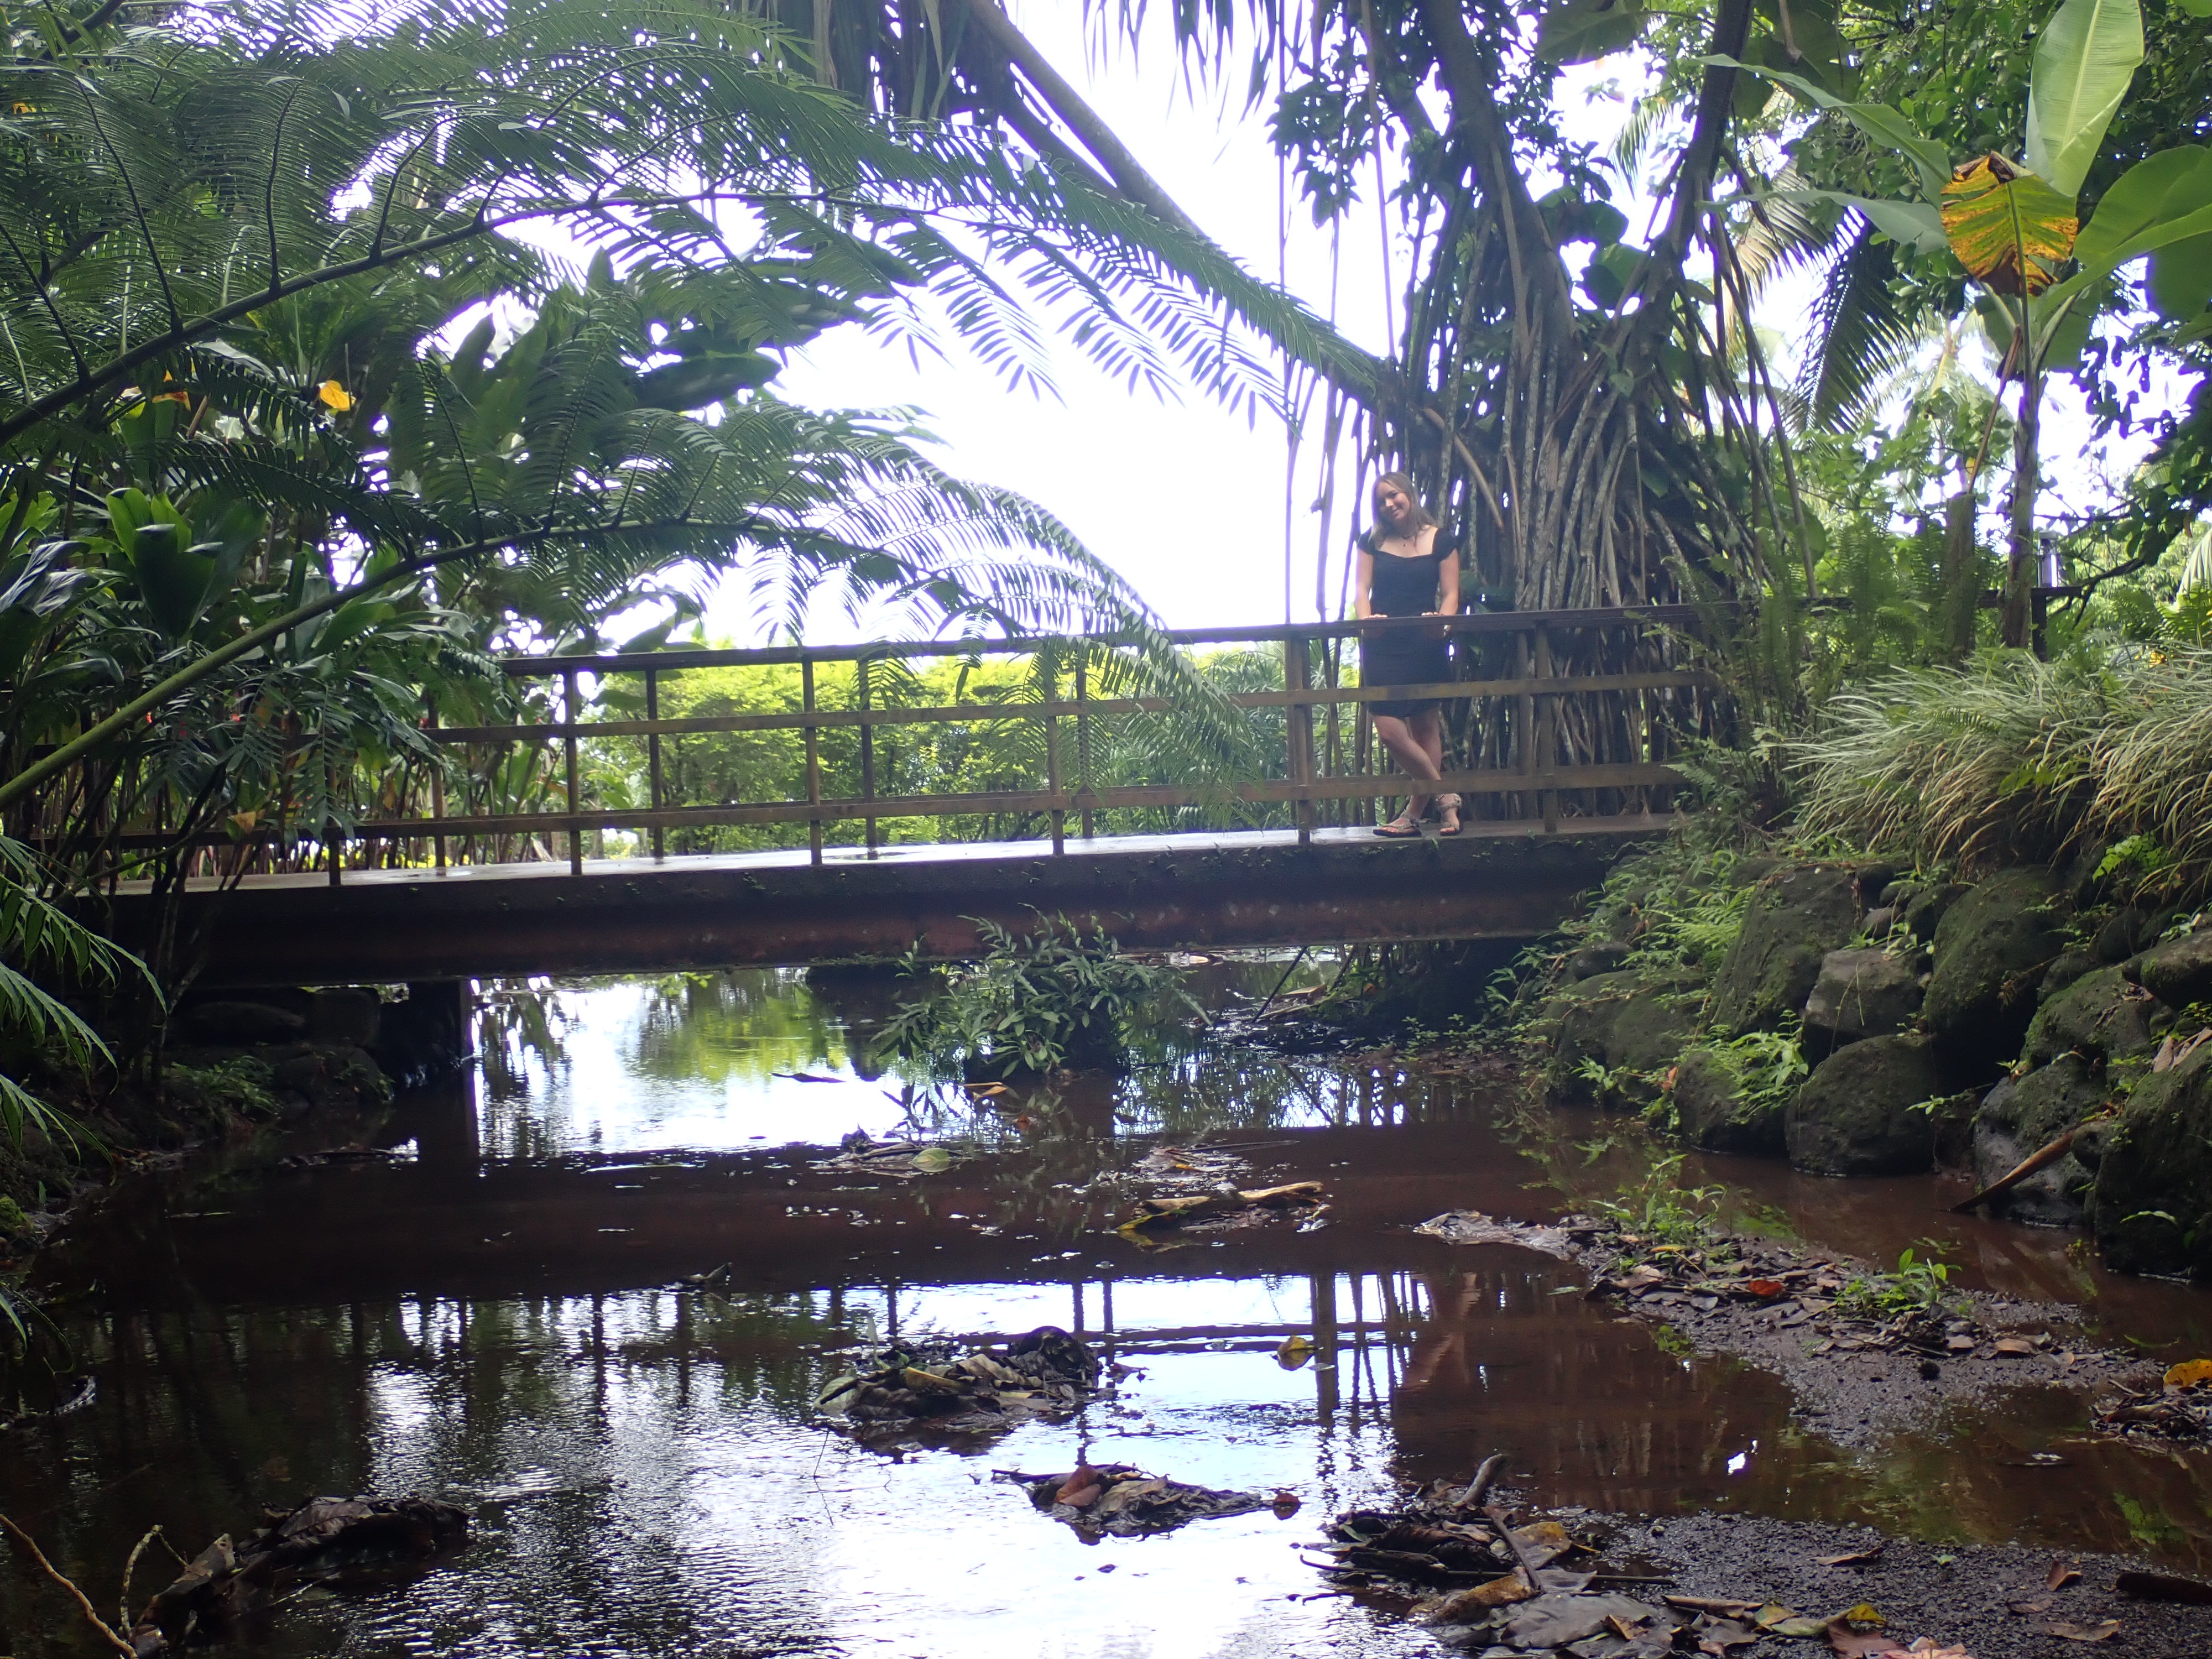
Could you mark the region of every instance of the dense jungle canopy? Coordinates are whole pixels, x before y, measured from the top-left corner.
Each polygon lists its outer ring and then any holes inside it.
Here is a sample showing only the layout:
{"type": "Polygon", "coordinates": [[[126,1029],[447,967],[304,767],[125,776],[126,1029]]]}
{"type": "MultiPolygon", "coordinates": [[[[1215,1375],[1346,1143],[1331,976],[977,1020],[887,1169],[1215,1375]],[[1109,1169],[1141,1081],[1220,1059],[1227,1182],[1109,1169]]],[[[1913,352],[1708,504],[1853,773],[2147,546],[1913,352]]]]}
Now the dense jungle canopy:
{"type": "MultiPolygon", "coordinates": [[[[1350,434],[1364,466],[1405,466],[1465,534],[1470,586],[1520,609],[1759,600],[1649,660],[1705,651],[1728,690],[1681,704],[1686,738],[1805,722],[1839,686],[2029,642],[2031,588],[2066,588],[2047,643],[2201,639],[2212,581],[2203,514],[2212,503],[2212,62],[2205,0],[1730,0],[1666,12],[1624,0],[1177,0],[1148,31],[1142,0],[1091,0],[1099,47],[1252,100],[1317,223],[1382,179],[1413,252],[1389,354],[1366,352],[1215,246],[993,0],[474,3],[436,8],[101,4],[0,10],[0,1003],[15,1076],[35,1052],[106,1054],[88,998],[105,987],[157,1032],[159,1002],[64,901],[134,875],[175,887],[210,837],[245,847],[272,823],[337,828],[457,763],[422,737],[426,705],[449,720],[521,717],[532,692],[495,672],[498,652],[660,647],[696,626],[702,575],[753,586],[763,615],[795,622],[825,586],[927,631],[1111,630],[1110,673],[1195,713],[1129,746],[1133,775],[1280,746],[1219,703],[1249,665],[1194,663],[1172,649],[1140,597],[1043,505],[948,474],[903,416],[802,407],[777,394],[784,353],[839,328],[1032,392],[1070,350],[1124,378],[1350,434]],[[2083,517],[2039,513],[2046,390],[2065,375],[2103,428],[2150,429],[2149,458],[2118,497],[2083,517]],[[1614,55],[1647,77],[1614,144],[1575,137],[1561,73],[1614,55]],[[1760,296],[1809,278],[1816,303],[1780,334],[1760,296]]],[[[730,742],[696,761],[729,799],[782,765],[730,742]]],[[[555,781],[511,759],[462,787],[527,802],[555,781]]],[[[1474,721],[1455,737],[1470,757],[1510,760],[1510,723],[1474,721]]],[[[1642,738],[1594,726],[1566,739],[1590,757],[1642,738]]],[[[600,749],[593,788],[625,788],[622,756],[600,749]]],[[[8,1082],[9,1121],[45,1109],[8,1082]]]]}

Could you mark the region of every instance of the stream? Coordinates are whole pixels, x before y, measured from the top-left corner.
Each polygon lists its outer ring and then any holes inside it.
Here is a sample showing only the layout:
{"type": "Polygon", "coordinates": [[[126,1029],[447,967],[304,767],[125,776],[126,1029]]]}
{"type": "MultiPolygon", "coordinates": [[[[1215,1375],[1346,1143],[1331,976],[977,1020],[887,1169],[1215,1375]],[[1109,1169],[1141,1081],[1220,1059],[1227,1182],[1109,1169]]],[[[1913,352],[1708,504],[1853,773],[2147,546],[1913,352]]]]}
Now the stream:
{"type": "MultiPolygon", "coordinates": [[[[1577,1269],[1512,1247],[1451,1248],[1407,1228],[1446,1208],[1537,1216],[1622,1189],[1653,1154],[1618,1118],[1503,1111],[1494,1089],[1375,1053],[1299,1058],[1212,1040],[1180,1023],[1143,1033],[1126,1075],[1079,1079],[1056,1103],[980,1103],[866,1062],[866,1036],[899,993],[873,975],[761,970],[483,990],[477,1064],[381,1114],[131,1181],[48,1254],[57,1327],[97,1388],[84,1409],[0,1437],[4,1508],[108,1611],[131,1548],[155,1523],[185,1555],[312,1492],[427,1493],[471,1510],[477,1540],[459,1560],[405,1584],[298,1594],[255,1638],[268,1656],[1077,1656],[1395,1655],[1439,1651],[1402,1616],[1330,1593],[1301,1548],[1331,1514],[1508,1452],[1551,1504],[1662,1514],[1700,1509],[1866,1522],[1920,1536],[2138,1553],[2188,1571],[2212,1569],[2212,1455],[2084,1438],[2077,1398],[2029,1389],[1869,1451],[1845,1451],[1792,1427],[1784,1385],[1583,1298],[1577,1269]],[[1047,1322],[1068,1327],[1132,1374],[1065,1424],[1028,1424],[984,1444],[860,1447],[818,1425],[814,1401],[842,1347],[922,1332],[1009,1336],[1047,1322]],[[1200,1137],[1328,1188],[1328,1225],[1232,1232],[1159,1249],[1118,1236],[1096,1178],[1161,1143],[1200,1137]],[[1040,1515],[994,1470],[1066,1471],[1086,1456],[1211,1486],[1294,1493],[1302,1505],[1091,1544],[1040,1515]],[[945,1172],[884,1183],[815,1168],[854,1130],[934,1139],[958,1154],[945,1172]],[[1314,1339],[1314,1361],[1285,1370],[1275,1350],[1291,1334],[1314,1339]],[[727,1261],[726,1295],[673,1285],[727,1261]]],[[[1881,1261],[1933,1238],[1974,1286],[2079,1303],[2087,1325],[2163,1361],[2212,1353],[2212,1295],[2102,1273],[2077,1238],[1946,1214],[1960,1188],[1936,1178],[1820,1182],[1765,1163],[1704,1158],[1683,1179],[1724,1185],[1732,1219],[1881,1261]]],[[[19,1655],[102,1650],[18,1556],[0,1581],[0,1650],[19,1655]]],[[[1202,1002],[1266,994],[1290,963],[1257,961],[1194,970],[1202,1002]]],[[[174,1572],[157,1545],[139,1568],[134,1604],[174,1572]]]]}

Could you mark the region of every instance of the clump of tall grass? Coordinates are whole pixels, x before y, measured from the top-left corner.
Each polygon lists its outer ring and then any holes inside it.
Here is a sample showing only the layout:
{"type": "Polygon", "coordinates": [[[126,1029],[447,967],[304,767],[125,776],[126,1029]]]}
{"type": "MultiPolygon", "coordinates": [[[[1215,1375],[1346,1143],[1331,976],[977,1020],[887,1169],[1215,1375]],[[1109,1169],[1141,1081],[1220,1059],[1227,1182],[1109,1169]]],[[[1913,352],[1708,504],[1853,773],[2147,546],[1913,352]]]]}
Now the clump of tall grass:
{"type": "Polygon", "coordinates": [[[1905,670],[1830,699],[1813,734],[1793,746],[1805,782],[1798,827],[1806,837],[1908,854],[1922,862],[1954,860],[1967,869],[2057,857],[2089,842],[2145,836],[2164,850],[2173,880],[2193,890],[2212,883],[2212,649],[2171,646],[2093,659],[2085,653],[2047,664],[2019,655],[1982,658],[1961,665],[1905,670]]]}

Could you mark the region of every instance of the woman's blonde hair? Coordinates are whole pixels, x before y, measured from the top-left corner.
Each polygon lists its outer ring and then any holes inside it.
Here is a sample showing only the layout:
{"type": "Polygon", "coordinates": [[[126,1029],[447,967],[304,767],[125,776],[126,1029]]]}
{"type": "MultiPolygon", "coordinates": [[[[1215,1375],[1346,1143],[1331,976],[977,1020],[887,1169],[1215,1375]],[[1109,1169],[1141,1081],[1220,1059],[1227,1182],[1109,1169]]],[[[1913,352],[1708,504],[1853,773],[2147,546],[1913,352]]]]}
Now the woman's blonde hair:
{"type": "Polygon", "coordinates": [[[1421,530],[1438,525],[1439,521],[1428,512],[1408,475],[1395,471],[1380,475],[1370,489],[1370,509],[1376,519],[1370,534],[1378,541],[1385,537],[1402,534],[1417,535],[1421,530]],[[1384,485],[1393,486],[1407,496],[1412,509],[1411,522],[1401,530],[1387,526],[1382,521],[1380,513],[1375,510],[1375,498],[1384,485]]]}

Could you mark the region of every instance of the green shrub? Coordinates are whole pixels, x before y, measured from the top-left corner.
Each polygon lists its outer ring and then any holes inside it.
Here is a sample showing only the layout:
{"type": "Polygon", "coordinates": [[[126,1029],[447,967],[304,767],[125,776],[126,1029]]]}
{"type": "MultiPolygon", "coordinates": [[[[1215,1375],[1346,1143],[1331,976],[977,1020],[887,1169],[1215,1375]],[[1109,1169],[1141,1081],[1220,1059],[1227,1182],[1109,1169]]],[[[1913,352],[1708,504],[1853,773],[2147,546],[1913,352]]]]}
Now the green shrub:
{"type": "MultiPolygon", "coordinates": [[[[1095,923],[1088,934],[1065,918],[1040,915],[1037,932],[1019,936],[986,920],[975,919],[988,947],[983,959],[947,969],[934,994],[902,1005],[877,1040],[879,1053],[974,1074],[1000,1077],[1067,1066],[1110,1066],[1123,1054],[1129,1022],[1144,1007],[1164,998],[1199,1012],[1171,970],[1133,960],[1095,923]]],[[[909,972],[922,971],[910,957],[909,972]]]]}

